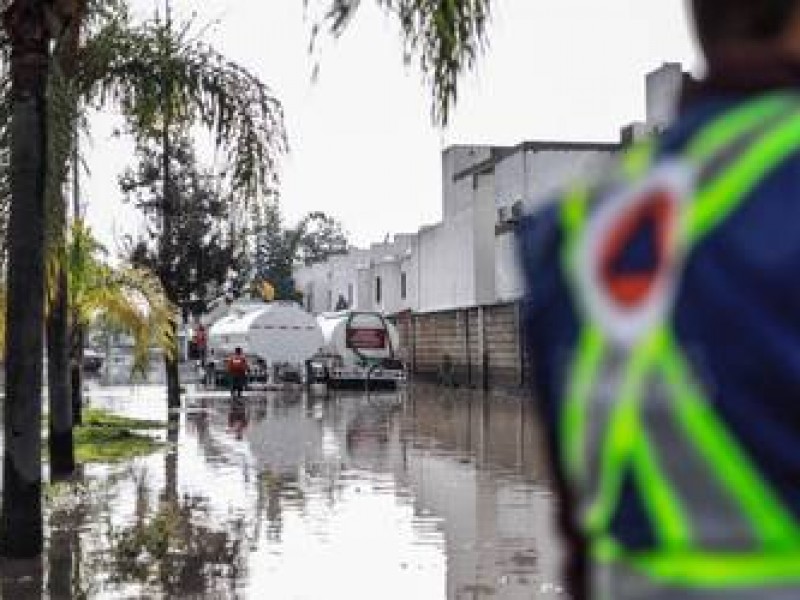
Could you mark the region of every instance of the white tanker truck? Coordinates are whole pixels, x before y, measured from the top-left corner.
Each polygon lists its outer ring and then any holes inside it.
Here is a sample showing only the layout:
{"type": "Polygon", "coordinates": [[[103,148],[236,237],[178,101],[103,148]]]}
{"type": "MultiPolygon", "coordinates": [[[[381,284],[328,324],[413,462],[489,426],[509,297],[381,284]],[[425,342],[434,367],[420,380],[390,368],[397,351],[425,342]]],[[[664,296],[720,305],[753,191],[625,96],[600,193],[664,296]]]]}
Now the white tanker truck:
{"type": "Polygon", "coordinates": [[[351,311],[331,312],[317,316],[317,322],[324,338],[322,350],[313,360],[313,380],[323,380],[332,388],[354,387],[395,388],[406,379],[404,366],[399,357],[400,338],[396,328],[381,313],[351,311]]]}
{"type": "Polygon", "coordinates": [[[298,304],[293,302],[276,301],[269,303],[244,305],[240,308],[234,306],[229,314],[215,323],[208,331],[208,342],[207,373],[216,382],[225,377],[225,359],[234,352],[236,347],[241,347],[250,365],[252,378],[267,380],[272,375],[288,376],[300,380],[304,364],[319,352],[323,344],[323,335],[315,319],[298,304]]]}

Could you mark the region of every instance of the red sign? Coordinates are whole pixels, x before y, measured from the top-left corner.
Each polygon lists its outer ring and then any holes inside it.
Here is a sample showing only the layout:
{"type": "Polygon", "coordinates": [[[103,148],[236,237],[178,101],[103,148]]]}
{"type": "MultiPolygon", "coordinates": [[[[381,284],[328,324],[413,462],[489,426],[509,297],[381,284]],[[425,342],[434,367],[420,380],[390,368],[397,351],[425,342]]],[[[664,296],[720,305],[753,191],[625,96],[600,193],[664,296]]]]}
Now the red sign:
{"type": "Polygon", "coordinates": [[[383,349],[386,344],[386,333],[384,329],[348,328],[346,331],[346,342],[347,348],[356,349],[383,349]]]}

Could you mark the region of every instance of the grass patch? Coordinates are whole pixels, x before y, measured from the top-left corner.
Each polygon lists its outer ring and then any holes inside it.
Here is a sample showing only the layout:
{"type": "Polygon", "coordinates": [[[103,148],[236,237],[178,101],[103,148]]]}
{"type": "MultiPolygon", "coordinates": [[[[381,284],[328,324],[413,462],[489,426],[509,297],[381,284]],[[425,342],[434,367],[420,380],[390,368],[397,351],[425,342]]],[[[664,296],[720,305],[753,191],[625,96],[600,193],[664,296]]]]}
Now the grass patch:
{"type": "Polygon", "coordinates": [[[74,429],[74,439],[76,459],[80,463],[101,462],[115,462],[127,460],[139,456],[147,455],[162,448],[165,444],[146,435],[133,432],[129,429],[106,426],[83,426],[74,429]]]}
{"type": "Polygon", "coordinates": [[[165,422],[152,420],[134,419],[118,415],[102,409],[88,408],[82,412],[83,425],[74,427],[73,438],[76,461],[82,463],[106,463],[119,462],[150,454],[164,447],[164,443],[138,431],[164,430],[167,426],[165,422]]]}
{"type": "Polygon", "coordinates": [[[121,416],[102,409],[94,408],[85,408],[82,413],[83,427],[104,428],[111,428],[135,430],[162,429],[166,427],[166,423],[162,421],[137,419],[121,416]]]}

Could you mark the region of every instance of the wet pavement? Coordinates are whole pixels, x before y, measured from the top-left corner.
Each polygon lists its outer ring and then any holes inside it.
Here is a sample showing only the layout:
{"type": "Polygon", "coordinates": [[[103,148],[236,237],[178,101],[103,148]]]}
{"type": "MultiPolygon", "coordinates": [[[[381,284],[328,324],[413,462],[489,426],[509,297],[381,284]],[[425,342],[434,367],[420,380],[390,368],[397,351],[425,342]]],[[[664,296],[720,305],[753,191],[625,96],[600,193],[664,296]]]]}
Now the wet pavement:
{"type": "MultiPolygon", "coordinates": [[[[554,502],[548,489],[534,422],[526,403],[510,398],[486,398],[479,393],[412,386],[397,393],[310,395],[297,390],[252,393],[241,403],[190,388],[183,410],[172,418],[166,450],[116,466],[86,465],[77,484],[55,490],[46,519],[50,539],[43,562],[13,574],[4,569],[2,597],[113,598],[444,599],[519,599],[564,597],[555,582],[558,552],[549,524],[554,502]]],[[[150,385],[108,387],[91,384],[91,403],[131,416],[167,420],[163,387],[150,385]]]]}

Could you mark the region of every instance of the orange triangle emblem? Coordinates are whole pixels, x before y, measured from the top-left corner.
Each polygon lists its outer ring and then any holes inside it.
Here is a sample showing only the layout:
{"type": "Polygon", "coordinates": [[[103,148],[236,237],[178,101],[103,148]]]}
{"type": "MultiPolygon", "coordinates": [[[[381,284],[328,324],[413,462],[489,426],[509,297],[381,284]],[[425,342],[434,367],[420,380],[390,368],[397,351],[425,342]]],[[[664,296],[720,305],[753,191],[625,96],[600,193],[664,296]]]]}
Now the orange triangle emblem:
{"type": "Polygon", "coordinates": [[[600,255],[600,280],[610,301],[625,310],[634,310],[648,301],[665,269],[669,267],[671,246],[678,203],[669,189],[655,188],[639,199],[611,223],[599,247],[600,255]]]}

